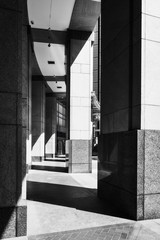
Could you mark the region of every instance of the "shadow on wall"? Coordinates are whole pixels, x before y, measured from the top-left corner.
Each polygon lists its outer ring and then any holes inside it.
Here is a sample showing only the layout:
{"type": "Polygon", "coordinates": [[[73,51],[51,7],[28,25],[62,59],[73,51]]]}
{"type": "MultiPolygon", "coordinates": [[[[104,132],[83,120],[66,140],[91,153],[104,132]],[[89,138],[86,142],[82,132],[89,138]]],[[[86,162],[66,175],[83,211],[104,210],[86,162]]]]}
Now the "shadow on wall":
{"type": "Polygon", "coordinates": [[[121,212],[112,206],[112,207],[101,200],[97,198],[97,191],[96,189],[84,188],[80,187],[70,186],[55,184],[51,184],[40,182],[42,183],[28,181],[27,188],[27,199],[30,200],[35,201],[52,204],[78,209],[84,211],[92,212],[114,216],[124,217],[121,212]]]}
{"type": "Polygon", "coordinates": [[[32,80],[32,154],[33,158],[31,159],[41,161],[42,159],[40,158],[44,158],[44,149],[45,133],[44,135],[45,129],[45,86],[43,81],[44,80],[40,78],[40,80],[34,80],[34,77],[32,80]]]}
{"type": "MultiPolygon", "coordinates": [[[[53,116],[52,112],[53,104],[52,98],[54,97],[47,97],[47,94],[46,96],[46,115],[45,130],[45,144],[47,144],[51,138],[54,133],[53,134],[52,121],[53,116]]],[[[55,113],[56,115],[56,110],[55,113]]]]}
{"type": "Polygon", "coordinates": [[[54,157],[54,156],[56,152],[56,142],[57,124],[57,101],[56,97],[51,96],[46,94],[46,108],[45,115],[46,113],[45,122],[45,152],[46,156],[50,155],[48,156],[54,157]]]}

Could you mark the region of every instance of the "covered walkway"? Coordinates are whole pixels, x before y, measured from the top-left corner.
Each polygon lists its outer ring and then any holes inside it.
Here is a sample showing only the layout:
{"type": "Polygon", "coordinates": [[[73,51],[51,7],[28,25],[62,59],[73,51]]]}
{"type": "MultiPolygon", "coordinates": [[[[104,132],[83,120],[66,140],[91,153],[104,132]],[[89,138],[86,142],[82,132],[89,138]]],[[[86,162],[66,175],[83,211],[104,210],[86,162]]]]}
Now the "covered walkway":
{"type": "MultiPolygon", "coordinates": [[[[86,228],[98,227],[108,225],[125,223],[129,223],[133,221],[122,219],[123,218],[110,217],[118,214],[113,207],[107,206],[101,200],[97,198],[97,161],[93,159],[93,170],[92,174],[70,174],[63,172],[56,172],[41,170],[31,170],[28,176],[28,197],[27,195],[28,203],[28,235],[36,235],[40,234],[57,232],[81,229],[86,228]]],[[[51,162],[46,162],[46,168],[47,165],[51,166],[51,162]]]]}
{"type": "Polygon", "coordinates": [[[121,214],[119,208],[119,212],[111,206],[106,206],[101,200],[97,198],[97,160],[92,160],[93,170],[91,174],[68,174],[63,171],[59,172],[48,171],[46,170],[48,166],[55,165],[51,162],[47,161],[43,164],[44,170],[30,170],[28,177],[28,192],[27,199],[28,212],[27,233],[27,237],[17,238],[20,240],[62,240],[66,239],[71,240],[75,239],[84,240],[97,240],[101,239],[105,240],[119,240],[123,239],[136,240],[160,240],[160,219],[143,221],[138,221],[138,222],[119,217],[114,217],[121,214]]]}

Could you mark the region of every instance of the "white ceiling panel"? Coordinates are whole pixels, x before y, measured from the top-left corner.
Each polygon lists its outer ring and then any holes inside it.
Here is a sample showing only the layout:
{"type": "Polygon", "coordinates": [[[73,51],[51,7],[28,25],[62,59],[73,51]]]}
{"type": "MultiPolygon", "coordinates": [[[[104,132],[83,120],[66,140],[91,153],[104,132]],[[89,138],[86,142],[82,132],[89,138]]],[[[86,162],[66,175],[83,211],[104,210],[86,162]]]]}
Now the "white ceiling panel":
{"type": "Polygon", "coordinates": [[[53,14],[51,22],[51,29],[58,30],[67,30],[69,27],[72,14],[73,9],[75,2],[75,0],[53,0],[52,9],[53,14]]]}
{"type": "Polygon", "coordinates": [[[65,62],[65,46],[63,45],[55,44],[51,44],[51,46],[49,48],[47,43],[44,43],[34,42],[34,47],[36,58],[42,73],[45,76],[62,76],[66,75],[65,62]],[[48,61],[53,61],[56,63],[54,64],[48,64],[48,61]]]}
{"type": "Polygon", "coordinates": [[[48,86],[50,87],[53,92],[61,92],[59,93],[63,92],[66,92],[66,85],[64,81],[55,82],[47,81],[48,86]]]}
{"type": "Polygon", "coordinates": [[[34,25],[30,25],[35,28],[40,28],[47,29],[49,26],[49,19],[50,5],[50,1],[52,0],[28,0],[28,9],[29,19],[30,23],[32,20],[34,23],[34,25]]]}
{"type": "Polygon", "coordinates": [[[62,31],[66,30],[69,26],[75,1],[76,0],[28,0],[28,5],[29,19],[30,23],[32,21],[35,23],[31,26],[35,28],[48,29],[49,27],[53,30],[58,30],[62,31]]]}

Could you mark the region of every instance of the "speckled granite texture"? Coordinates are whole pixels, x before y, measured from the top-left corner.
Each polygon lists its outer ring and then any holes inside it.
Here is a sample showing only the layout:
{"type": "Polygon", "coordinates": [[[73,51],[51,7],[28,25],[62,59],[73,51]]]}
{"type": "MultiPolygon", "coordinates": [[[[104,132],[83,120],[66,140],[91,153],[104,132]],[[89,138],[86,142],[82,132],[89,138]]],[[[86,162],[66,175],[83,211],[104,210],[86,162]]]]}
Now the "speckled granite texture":
{"type": "MultiPolygon", "coordinates": [[[[22,64],[23,66],[22,57],[22,24],[23,18],[22,9],[22,5],[25,1],[16,0],[2,1],[0,3],[0,30],[1,34],[0,41],[0,51],[1,55],[0,62],[0,134],[0,142],[0,239],[10,237],[14,237],[20,235],[26,235],[26,212],[26,206],[16,206],[24,196],[22,198],[22,190],[26,172],[26,154],[24,146],[26,142],[26,133],[23,129],[22,118],[26,112],[22,112],[22,64]]],[[[28,70],[28,65],[25,66],[28,70]]]]}
{"type": "Polygon", "coordinates": [[[91,163],[92,165],[91,158],[91,144],[90,140],[69,140],[69,172],[72,173],[87,173],[91,172],[91,163]]]}

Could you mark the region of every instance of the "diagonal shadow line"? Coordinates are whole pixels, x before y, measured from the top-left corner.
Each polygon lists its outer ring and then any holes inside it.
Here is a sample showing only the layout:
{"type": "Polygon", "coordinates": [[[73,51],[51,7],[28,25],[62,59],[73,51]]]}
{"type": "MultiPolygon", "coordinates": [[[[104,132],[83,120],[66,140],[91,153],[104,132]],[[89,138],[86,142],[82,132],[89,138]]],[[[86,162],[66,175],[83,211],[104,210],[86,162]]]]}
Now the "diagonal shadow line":
{"type": "Polygon", "coordinates": [[[75,208],[79,210],[85,211],[102,214],[109,215],[117,217],[121,217],[126,218],[126,216],[118,209],[110,205],[97,197],[97,189],[93,189],[80,187],[70,186],[57,184],[53,184],[40,182],[36,182],[28,181],[27,186],[27,198],[28,200],[57,205],[73,208],[75,208]]]}

